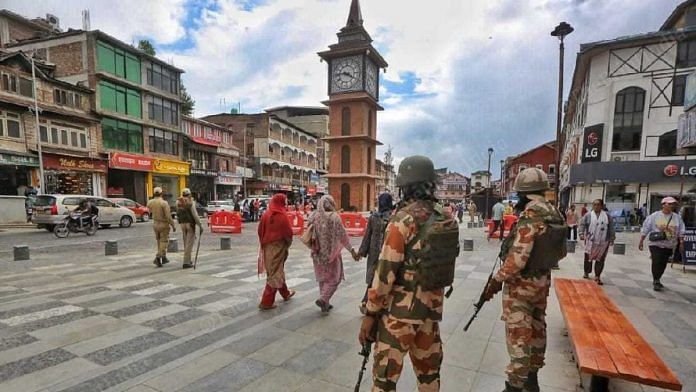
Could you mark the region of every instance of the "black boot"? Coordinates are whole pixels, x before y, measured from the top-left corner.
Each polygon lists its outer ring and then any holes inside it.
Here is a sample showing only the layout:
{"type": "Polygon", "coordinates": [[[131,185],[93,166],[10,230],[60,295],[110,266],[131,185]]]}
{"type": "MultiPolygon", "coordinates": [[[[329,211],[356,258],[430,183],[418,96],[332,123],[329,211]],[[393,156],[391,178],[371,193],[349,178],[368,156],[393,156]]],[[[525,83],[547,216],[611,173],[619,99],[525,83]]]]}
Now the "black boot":
{"type": "Polygon", "coordinates": [[[193,264],[189,262],[187,263],[183,263],[183,269],[186,269],[193,268],[193,264]]]}
{"type": "Polygon", "coordinates": [[[170,262],[166,256],[162,256],[161,261],[161,263],[162,265],[166,264],[170,262]]]}
{"type": "Polygon", "coordinates": [[[528,373],[528,377],[524,385],[524,392],[540,392],[540,388],[538,382],[538,375],[537,371],[531,371],[528,373]]]}
{"type": "Polygon", "coordinates": [[[162,267],[161,257],[160,256],[156,256],[153,262],[153,264],[157,266],[158,267],[162,267]]]}
{"type": "Polygon", "coordinates": [[[518,388],[511,385],[507,382],[505,383],[506,387],[505,390],[501,391],[504,392],[524,392],[522,388],[518,388]]]}

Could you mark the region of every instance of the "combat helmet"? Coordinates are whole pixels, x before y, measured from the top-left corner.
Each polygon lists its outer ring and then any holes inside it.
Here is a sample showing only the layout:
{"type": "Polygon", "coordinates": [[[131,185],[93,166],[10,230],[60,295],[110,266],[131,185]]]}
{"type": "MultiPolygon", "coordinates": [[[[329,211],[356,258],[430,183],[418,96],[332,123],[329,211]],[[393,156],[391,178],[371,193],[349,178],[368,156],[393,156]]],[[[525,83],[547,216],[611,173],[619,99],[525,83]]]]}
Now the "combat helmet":
{"type": "Polygon", "coordinates": [[[435,171],[433,162],[425,156],[415,155],[406,158],[401,162],[396,180],[396,185],[400,187],[411,184],[426,182],[435,182],[437,178],[435,171]]]}
{"type": "Polygon", "coordinates": [[[549,189],[550,187],[547,174],[543,170],[536,168],[527,168],[520,172],[516,178],[514,183],[513,190],[517,192],[525,193],[529,193],[537,191],[544,191],[549,189]]]}

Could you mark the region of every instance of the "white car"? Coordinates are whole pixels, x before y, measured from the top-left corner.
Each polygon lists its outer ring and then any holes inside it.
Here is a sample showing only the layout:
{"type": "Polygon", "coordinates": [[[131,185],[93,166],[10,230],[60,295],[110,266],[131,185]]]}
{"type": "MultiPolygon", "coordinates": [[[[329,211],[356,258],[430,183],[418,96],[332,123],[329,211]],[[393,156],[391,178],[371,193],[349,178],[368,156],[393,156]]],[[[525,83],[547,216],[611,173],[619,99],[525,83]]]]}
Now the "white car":
{"type": "Polygon", "coordinates": [[[234,211],[234,200],[216,200],[215,201],[211,201],[207,204],[206,209],[208,215],[212,215],[214,213],[218,211],[234,211]]]}
{"type": "Polygon", "coordinates": [[[44,228],[49,231],[52,231],[56,224],[61,223],[66,215],[77,207],[82,199],[86,199],[95,204],[99,210],[98,217],[100,227],[107,227],[118,224],[121,227],[130,227],[136,219],[135,213],[129,209],[118,205],[104,198],[88,195],[67,195],[55,194],[53,195],[41,195],[37,196],[34,206],[34,212],[32,220],[39,228],[44,228]]]}

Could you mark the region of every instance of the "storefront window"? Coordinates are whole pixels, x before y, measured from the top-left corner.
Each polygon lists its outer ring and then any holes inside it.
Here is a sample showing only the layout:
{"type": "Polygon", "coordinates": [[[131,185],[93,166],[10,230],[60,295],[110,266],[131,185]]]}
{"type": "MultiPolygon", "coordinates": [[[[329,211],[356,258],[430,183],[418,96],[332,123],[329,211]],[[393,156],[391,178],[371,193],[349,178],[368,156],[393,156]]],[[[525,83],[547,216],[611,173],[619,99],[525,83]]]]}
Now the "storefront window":
{"type": "Polygon", "coordinates": [[[92,173],[88,172],[70,172],[49,170],[45,172],[46,178],[46,194],[75,194],[92,195],[93,193],[92,173]]]}
{"type": "Polygon", "coordinates": [[[163,197],[170,205],[174,205],[180,191],[179,188],[179,178],[175,176],[157,175],[153,175],[153,187],[161,187],[163,191],[163,197]]]}
{"type": "Polygon", "coordinates": [[[636,197],[636,193],[626,193],[626,185],[608,185],[606,188],[605,204],[614,203],[628,203],[632,204],[635,203],[636,197]]]}

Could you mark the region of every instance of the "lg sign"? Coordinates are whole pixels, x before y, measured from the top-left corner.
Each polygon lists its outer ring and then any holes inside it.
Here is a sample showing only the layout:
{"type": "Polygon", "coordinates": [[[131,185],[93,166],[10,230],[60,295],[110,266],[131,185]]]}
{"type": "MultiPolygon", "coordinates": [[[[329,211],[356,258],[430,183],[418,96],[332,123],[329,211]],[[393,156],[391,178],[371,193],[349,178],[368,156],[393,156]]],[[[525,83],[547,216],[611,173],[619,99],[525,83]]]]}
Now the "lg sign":
{"type": "Polygon", "coordinates": [[[663,170],[664,175],[668,177],[673,177],[678,175],[681,176],[696,176],[696,166],[686,167],[680,167],[674,164],[671,164],[666,166],[663,170]]]}
{"type": "Polygon", "coordinates": [[[582,156],[582,162],[586,162],[601,161],[602,150],[602,146],[603,124],[600,124],[589,127],[584,130],[584,141],[582,156]]]}

